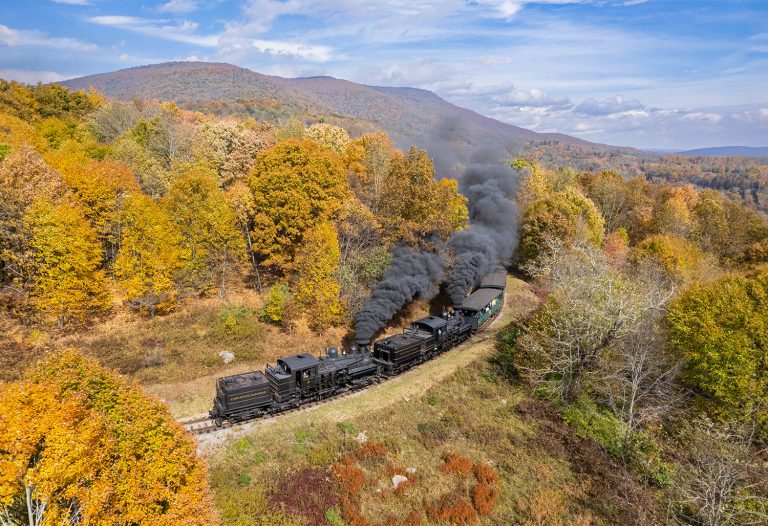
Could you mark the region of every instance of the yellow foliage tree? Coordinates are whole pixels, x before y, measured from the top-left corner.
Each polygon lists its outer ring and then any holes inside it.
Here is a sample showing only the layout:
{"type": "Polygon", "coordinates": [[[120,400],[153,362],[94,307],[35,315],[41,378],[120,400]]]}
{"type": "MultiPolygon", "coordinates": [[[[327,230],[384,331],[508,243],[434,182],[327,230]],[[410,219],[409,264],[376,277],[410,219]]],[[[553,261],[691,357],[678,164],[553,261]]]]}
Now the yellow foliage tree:
{"type": "Polygon", "coordinates": [[[298,276],[295,292],[295,300],[303,309],[308,316],[310,328],[317,331],[321,331],[341,321],[342,309],[339,297],[340,287],[335,277],[339,262],[339,245],[336,231],[332,223],[325,221],[318,224],[307,233],[296,260],[296,269],[298,276]]]}
{"type": "Polygon", "coordinates": [[[144,195],[131,195],[125,200],[121,214],[121,230],[120,247],[114,266],[114,272],[124,292],[128,304],[151,316],[170,310],[174,306],[177,293],[175,287],[174,278],[178,269],[182,266],[184,253],[181,247],[181,239],[176,227],[162,208],[150,198],[144,195]]]}
{"type": "Polygon", "coordinates": [[[218,287],[219,296],[224,297],[226,293],[226,284],[229,276],[245,259],[245,245],[237,227],[238,219],[235,213],[228,204],[224,192],[218,187],[216,175],[200,168],[190,170],[177,178],[164,199],[164,203],[182,236],[182,244],[187,254],[185,265],[191,285],[196,291],[204,293],[210,291],[214,287],[218,287]]]}
{"type": "Polygon", "coordinates": [[[25,227],[30,233],[29,247],[33,264],[33,279],[31,291],[34,306],[38,312],[55,317],[61,329],[68,321],[82,321],[90,316],[104,312],[112,305],[106,276],[102,268],[101,248],[94,232],[85,218],[80,207],[74,203],[65,201],[55,204],[40,198],[29,210],[24,219],[25,227]]]}
{"type": "Polygon", "coordinates": [[[22,290],[29,285],[32,275],[31,261],[28,246],[30,235],[23,221],[29,207],[36,199],[44,199],[53,202],[66,195],[67,191],[59,173],[46,164],[38,152],[27,144],[12,150],[0,165],[0,232],[0,280],[13,284],[22,290]]]}
{"type": "Polygon", "coordinates": [[[71,349],[48,358],[29,371],[24,380],[0,386],[0,402],[4,409],[0,414],[0,452],[0,514],[8,523],[40,526],[58,524],[155,526],[159,524],[200,526],[218,523],[207,481],[206,465],[195,456],[195,443],[173,419],[165,406],[143,394],[140,388],[71,349]]]}
{"type": "Polygon", "coordinates": [[[361,136],[350,143],[347,147],[345,155],[345,161],[352,175],[352,188],[359,199],[375,213],[378,213],[380,203],[385,184],[391,168],[392,161],[398,152],[391,140],[384,132],[376,132],[361,136]]]}
{"type": "Polygon", "coordinates": [[[696,277],[701,273],[705,260],[704,255],[697,246],[682,238],[671,235],[660,234],[646,238],[634,249],[633,258],[637,262],[647,260],[655,261],[672,277],[681,281],[688,281],[696,277]]]}
{"type": "Polygon", "coordinates": [[[84,208],[86,216],[94,228],[104,248],[105,258],[109,264],[113,262],[117,252],[119,210],[123,200],[131,193],[140,193],[140,187],[129,167],[122,162],[113,159],[95,160],[88,158],[83,152],[72,149],[65,149],[47,154],[48,161],[60,171],[64,181],[84,208]]]}
{"type": "Polygon", "coordinates": [[[328,150],[311,141],[289,140],[278,144],[259,154],[249,175],[248,184],[253,194],[256,213],[253,220],[252,241],[254,250],[265,265],[284,272],[292,267],[297,247],[301,245],[305,232],[320,222],[336,215],[348,193],[348,186],[341,161],[328,150]]]}

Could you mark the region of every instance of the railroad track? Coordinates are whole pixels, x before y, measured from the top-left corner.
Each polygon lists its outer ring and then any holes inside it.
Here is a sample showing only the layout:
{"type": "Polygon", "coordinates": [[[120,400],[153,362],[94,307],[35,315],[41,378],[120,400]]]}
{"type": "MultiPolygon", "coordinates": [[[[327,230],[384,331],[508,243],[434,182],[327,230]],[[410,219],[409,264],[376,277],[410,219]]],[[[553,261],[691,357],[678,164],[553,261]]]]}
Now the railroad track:
{"type": "MultiPolygon", "coordinates": [[[[393,377],[381,378],[371,383],[318,400],[306,403],[294,408],[288,409],[279,413],[269,414],[256,418],[234,423],[227,421],[223,422],[221,426],[216,426],[213,420],[206,416],[178,420],[191,435],[203,435],[235,427],[264,418],[281,419],[295,413],[305,411],[333,400],[337,400],[365,390],[372,386],[392,379],[405,377],[412,371],[418,370],[432,360],[428,360],[412,367],[403,373],[393,377]]],[[[471,337],[447,352],[458,350],[470,343],[476,343],[491,337],[487,334],[479,334],[471,337]]],[[[501,316],[497,315],[487,326],[486,330],[491,327],[501,316]]]]}

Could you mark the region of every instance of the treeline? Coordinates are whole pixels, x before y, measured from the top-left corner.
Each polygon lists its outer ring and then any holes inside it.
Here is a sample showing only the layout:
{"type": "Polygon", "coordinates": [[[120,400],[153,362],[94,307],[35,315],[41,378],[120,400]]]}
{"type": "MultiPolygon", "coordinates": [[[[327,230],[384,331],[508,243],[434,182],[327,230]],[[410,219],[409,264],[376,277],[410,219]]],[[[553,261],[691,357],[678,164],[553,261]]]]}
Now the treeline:
{"type": "Polygon", "coordinates": [[[513,326],[504,334],[498,361],[509,375],[527,380],[538,393],[559,405],[564,419],[582,435],[593,440],[644,483],[661,490],[670,517],[643,517],[643,510],[638,511],[639,523],[760,524],[768,514],[768,473],[765,469],[765,447],[768,437],[768,221],[758,213],[712,190],[650,182],[643,178],[626,179],[614,172],[579,172],[569,169],[547,171],[522,159],[514,165],[527,171],[520,197],[522,214],[519,268],[537,281],[544,303],[527,321],[513,326]]]}
{"type": "Polygon", "coordinates": [[[30,87],[3,81],[0,85],[0,277],[5,305],[19,315],[36,314],[39,320],[54,321],[61,327],[103,315],[120,303],[150,316],[172,310],[183,297],[210,294],[225,296],[231,286],[273,287],[263,314],[267,320],[286,324],[305,314],[313,330],[342,323],[358,309],[369,288],[389,264],[388,249],[397,244],[418,245],[430,234],[445,238],[468,223],[466,203],[454,180],[436,180],[432,162],[424,150],[399,151],[381,131],[352,139],[344,129],[320,122],[309,126],[294,120],[278,126],[248,119],[223,119],[180,109],[169,103],[108,101],[96,93],[73,92],[57,86],[30,87]]]}
{"type": "Polygon", "coordinates": [[[540,165],[555,168],[571,167],[577,170],[595,172],[606,170],[616,171],[627,177],[644,177],[654,182],[667,182],[677,184],[693,184],[698,187],[718,190],[728,197],[763,212],[768,212],[768,160],[743,157],[713,157],[650,153],[628,148],[591,148],[554,142],[531,144],[524,153],[525,158],[540,165]]]}

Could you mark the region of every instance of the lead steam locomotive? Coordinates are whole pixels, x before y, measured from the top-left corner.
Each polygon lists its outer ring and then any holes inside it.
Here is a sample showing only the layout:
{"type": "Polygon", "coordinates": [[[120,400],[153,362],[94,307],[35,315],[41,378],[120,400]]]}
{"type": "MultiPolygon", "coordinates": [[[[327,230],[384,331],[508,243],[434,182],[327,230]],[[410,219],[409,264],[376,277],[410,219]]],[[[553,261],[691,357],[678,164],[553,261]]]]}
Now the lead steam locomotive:
{"type": "Polygon", "coordinates": [[[450,313],[445,313],[441,316],[431,316],[416,320],[405,332],[375,341],[370,351],[370,341],[359,341],[345,354],[334,348],[328,348],[320,358],[304,353],[279,358],[275,366],[268,366],[264,372],[256,371],[220,378],[216,381],[216,395],[210,416],[219,427],[225,419],[234,423],[298,407],[304,403],[321,400],[343,392],[361,388],[385,378],[395,376],[416,365],[425,362],[463,342],[493,318],[501,309],[506,280],[506,271],[499,270],[486,275],[478,288],[450,313]]]}

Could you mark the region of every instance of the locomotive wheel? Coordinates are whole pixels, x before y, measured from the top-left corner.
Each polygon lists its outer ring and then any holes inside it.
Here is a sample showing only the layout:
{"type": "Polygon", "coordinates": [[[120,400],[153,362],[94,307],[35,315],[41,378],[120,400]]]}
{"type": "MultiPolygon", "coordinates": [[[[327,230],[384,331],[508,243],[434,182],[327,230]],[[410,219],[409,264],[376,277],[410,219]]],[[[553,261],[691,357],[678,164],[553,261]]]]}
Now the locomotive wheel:
{"type": "Polygon", "coordinates": [[[221,427],[223,422],[221,417],[216,417],[214,420],[214,422],[217,427],[221,427]]]}

